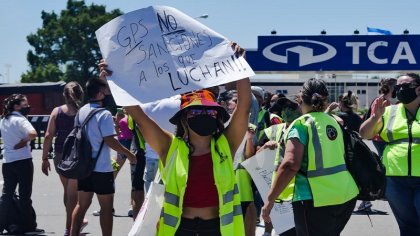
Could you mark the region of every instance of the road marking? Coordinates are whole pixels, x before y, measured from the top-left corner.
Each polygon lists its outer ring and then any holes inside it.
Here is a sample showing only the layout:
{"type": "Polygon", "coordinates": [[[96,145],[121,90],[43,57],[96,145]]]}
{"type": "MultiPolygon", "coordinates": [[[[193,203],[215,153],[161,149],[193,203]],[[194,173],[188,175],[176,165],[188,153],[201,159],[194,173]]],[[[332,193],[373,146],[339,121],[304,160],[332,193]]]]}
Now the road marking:
{"type": "Polygon", "coordinates": [[[2,179],[0,182],[0,185],[3,185],[4,183],[4,181],[2,179]]]}

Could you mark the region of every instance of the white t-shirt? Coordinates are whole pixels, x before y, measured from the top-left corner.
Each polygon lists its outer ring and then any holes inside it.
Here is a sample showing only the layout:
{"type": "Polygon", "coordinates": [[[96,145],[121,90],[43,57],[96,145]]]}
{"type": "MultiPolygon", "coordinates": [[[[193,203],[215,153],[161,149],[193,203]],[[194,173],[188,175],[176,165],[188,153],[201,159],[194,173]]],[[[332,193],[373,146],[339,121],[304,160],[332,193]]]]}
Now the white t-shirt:
{"type": "MultiPolygon", "coordinates": [[[[151,118],[163,129],[171,133],[175,133],[176,126],[169,122],[169,120],[175,113],[179,111],[180,107],[180,94],[172,97],[168,98],[149,103],[141,104],[141,107],[146,114],[151,118]]],[[[159,158],[156,152],[146,143],[146,158],[158,159],[159,158]]]]}
{"type": "MultiPolygon", "coordinates": [[[[111,136],[115,136],[116,132],[114,127],[114,123],[112,115],[108,110],[104,110],[97,113],[91,118],[85,127],[88,138],[92,146],[92,157],[96,159],[99,149],[104,137],[111,136]]],[[[104,143],[96,164],[94,171],[97,172],[113,172],[111,160],[111,150],[109,146],[105,143],[104,143]]],[[[80,124],[86,119],[90,111],[96,108],[100,108],[98,104],[93,104],[89,103],[82,107],[79,111],[79,120],[80,124]]]]}
{"type": "Polygon", "coordinates": [[[22,115],[18,112],[12,112],[8,117],[1,120],[0,125],[1,134],[4,146],[3,153],[4,160],[3,158],[4,163],[9,163],[21,160],[32,158],[30,144],[30,142],[26,143],[28,144],[22,148],[14,150],[14,146],[18,143],[23,139],[27,138],[29,133],[35,130],[27,118],[22,115]]]}

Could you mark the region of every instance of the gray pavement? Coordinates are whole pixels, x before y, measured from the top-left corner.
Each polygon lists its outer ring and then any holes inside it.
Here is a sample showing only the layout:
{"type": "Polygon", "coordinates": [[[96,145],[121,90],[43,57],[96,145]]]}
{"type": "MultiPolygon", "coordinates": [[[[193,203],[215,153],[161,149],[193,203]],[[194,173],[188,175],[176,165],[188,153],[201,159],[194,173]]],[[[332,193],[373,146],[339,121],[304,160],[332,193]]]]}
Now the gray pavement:
{"type": "MultiPolygon", "coordinates": [[[[63,190],[57,174],[54,169],[48,177],[42,174],[41,169],[41,150],[33,150],[35,174],[34,178],[32,199],[35,210],[36,210],[39,227],[45,229],[47,235],[63,235],[65,224],[65,213],[62,198],[63,190]]],[[[373,204],[373,209],[383,211],[388,213],[388,215],[371,215],[370,218],[374,227],[372,227],[367,215],[353,215],[342,234],[346,236],[356,235],[361,236],[398,235],[399,233],[397,225],[387,202],[385,201],[375,201],[373,204]]],[[[129,165],[124,165],[116,180],[116,191],[114,204],[116,213],[114,220],[113,235],[127,235],[132,225],[132,219],[126,216],[129,208],[129,204],[131,185],[129,173],[129,165]]],[[[89,225],[85,228],[84,233],[91,235],[101,235],[99,217],[93,216],[92,212],[99,209],[98,200],[94,197],[92,204],[86,216],[89,221],[89,225]]],[[[259,228],[256,234],[258,236],[262,235],[263,229],[259,228]]],[[[2,176],[0,172],[0,188],[2,188],[2,176]]]]}

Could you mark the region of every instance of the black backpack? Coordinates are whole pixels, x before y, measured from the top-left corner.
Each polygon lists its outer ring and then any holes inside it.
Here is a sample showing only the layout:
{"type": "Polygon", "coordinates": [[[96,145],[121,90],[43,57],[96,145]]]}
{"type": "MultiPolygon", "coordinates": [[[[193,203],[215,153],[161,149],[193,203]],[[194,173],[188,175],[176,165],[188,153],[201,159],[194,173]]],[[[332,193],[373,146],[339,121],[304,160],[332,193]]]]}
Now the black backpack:
{"type": "Polygon", "coordinates": [[[101,152],[104,142],[102,141],[96,158],[92,158],[92,147],[85,131],[84,127],[93,116],[98,112],[105,110],[104,108],[99,108],[91,111],[81,125],[79,123],[79,111],[76,116],[73,129],[67,137],[64,143],[62,159],[58,165],[58,172],[62,175],[67,178],[74,179],[83,179],[89,176],[95,167],[98,158],[101,152]]]}
{"type": "Polygon", "coordinates": [[[358,200],[371,201],[383,198],[384,196],[386,183],[385,168],[377,154],[371,151],[360,136],[358,132],[350,130],[340,125],[343,133],[345,152],[345,159],[347,168],[353,177],[359,189],[359,194],[357,197],[358,200]]]}
{"type": "Polygon", "coordinates": [[[0,233],[1,235],[5,229],[8,234],[21,234],[24,232],[35,230],[37,225],[36,220],[36,215],[35,211],[32,206],[30,212],[23,212],[20,207],[19,198],[17,195],[13,195],[13,199],[9,200],[4,199],[0,199],[0,233]],[[22,220],[23,216],[30,217],[30,222],[25,223],[30,225],[24,225],[22,220]]]}

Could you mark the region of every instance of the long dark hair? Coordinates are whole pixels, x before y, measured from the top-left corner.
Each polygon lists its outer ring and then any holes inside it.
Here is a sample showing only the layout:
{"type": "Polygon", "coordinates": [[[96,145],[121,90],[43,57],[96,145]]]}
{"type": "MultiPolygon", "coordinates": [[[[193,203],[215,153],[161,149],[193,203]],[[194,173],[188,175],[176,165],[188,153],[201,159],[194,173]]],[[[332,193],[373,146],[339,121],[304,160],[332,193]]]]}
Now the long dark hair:
{"type": "Polygon", "coordinates": [[[402,76],[407,76],[415,80],[416,84],[419,85],[420,85],[420,78],[419,74],[413,73],[408,73],[406,74],[405,74],[398,76],[398,78],[402,76]]]}
{"type": "MultiPolygon", "coordinates": [[[[380,82],[380,86],[381,86],[379,90],[379,94],[388,94],[391,90],[397,83],[397,79],[393,78],[385,78],[387,79],[382,79],[380,82]]],[[[409,76],[408,73],[407,76],[409,76]]]]}
{"type": "MultiPolygon", "coordinates": [[[[182,111],[181,117],[176,125],[175,136],[184,140],[189,148],[189,152],[188,156],[190,157],[193,152],[194,152],[195,148],[192,144],[191,145],[189,131],[187,127],[187,120],[186,116],[188,109],[186,109],[182,111]]],[[[217,131],[213,134],[213,138],[217,141],[219,137],[223,134],[225,127],[221,115],[218,113],[216,117],[217,127],[217,131]]],[[[221,157],[222,155],[219,151],[219,150],[216,144],[216,150],[219,154],[221,157]]]]}
{"type": "Polygon", "coordinates": [[[66,101],[66,103],[71,105],[77,110],[81,107],[83,102],[84,92],[82,86],[78,83],[73,81],[71,82],[70,82],[65,85],[63,94],[66,101]]]}
{"type": "Polygon", "coordinates": [[[324,111],[328,101],[328,95],[329,95],[327,87],[325,81],[320,79],[310,78],[312,79],[310,79],[304,83],[303,88],[301,92],[301,97],[304,103],[312,106],[312,110],[315,111],[320,112],[324,111]]]}
{"type": "Polygon", "coordinates": [[[8,117],[14,110],[14,106],[16,105],[20,105],[21,102],[27,99],[25,95],[21,94],[13,94],[3,100],[3,111],[2,118],[8,118],[8,117]]]}
{"type": "Polygon", "coordinates": [[[358,103],[357,98],[350,89],[348,92],[344,94],[339,97],[339,101],[341,102],[343,107],[347,109],[348,111],[355,112],[357,111],[358,103]]]}

